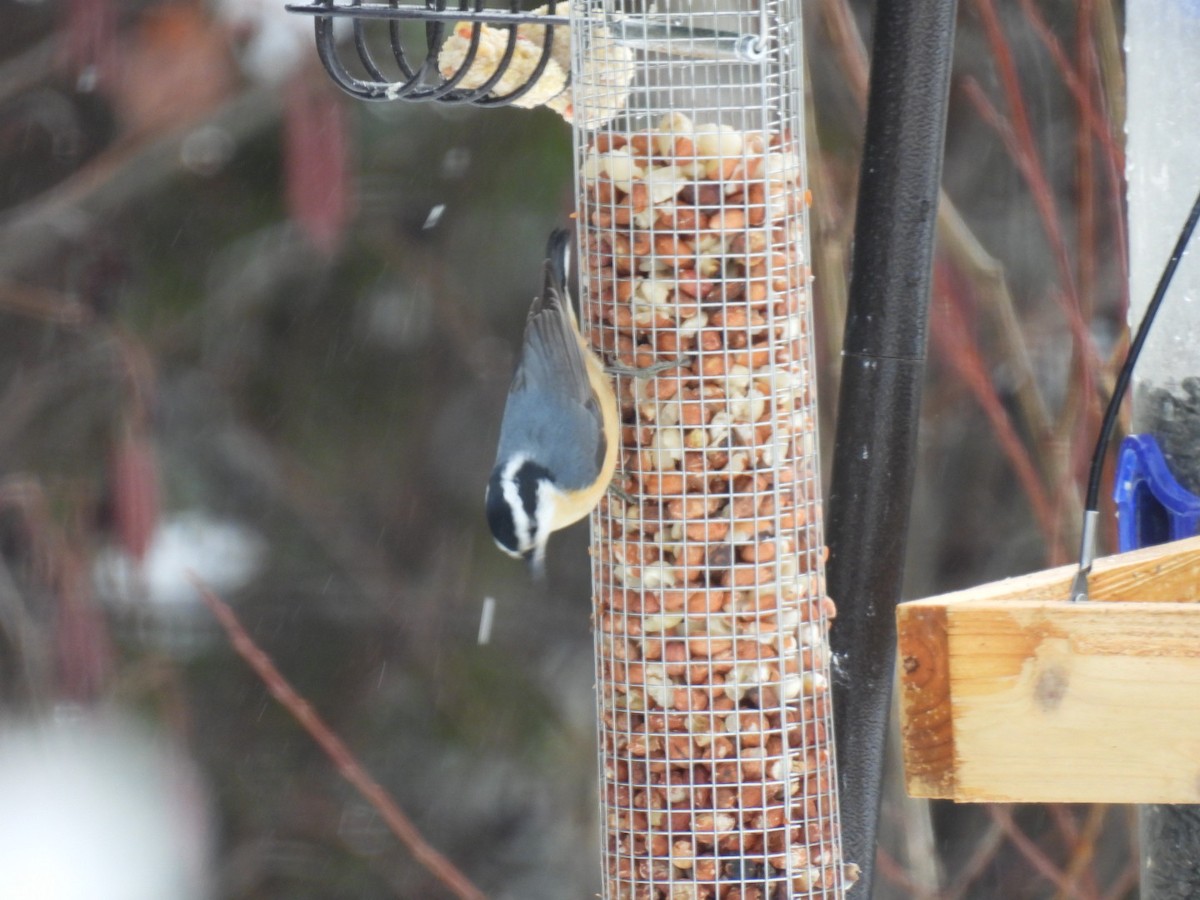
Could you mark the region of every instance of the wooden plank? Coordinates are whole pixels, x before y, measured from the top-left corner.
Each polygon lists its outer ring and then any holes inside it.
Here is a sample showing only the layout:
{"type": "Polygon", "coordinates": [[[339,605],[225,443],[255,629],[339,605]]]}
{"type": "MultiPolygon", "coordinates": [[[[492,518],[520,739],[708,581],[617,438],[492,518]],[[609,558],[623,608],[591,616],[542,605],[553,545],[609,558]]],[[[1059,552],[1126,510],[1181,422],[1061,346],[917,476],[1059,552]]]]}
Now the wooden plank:
{"type": "Polygon", "coordinates": [[[909,610],[898,618],[899,661],[901,672],[902,734],[909,793],[915,797],[951,797],[954,784],[953,774],[954,748],[950,696],[948,637],[945,606],[926,606],[909,610]]]}
{"type": "Polygon", "coordinates": [[[1096,604],[1065,601],[1074,566],[901,605],[898,614],[902,731],[909,792],[915,796],[972,801],[1200,803],[1200,602],[1200,538],[1097,561],[1091,581],[1096,604]]]}
{"type": "MultiPolygon", "coordinates": [[[[1110,601],[1200,602],[1200,536],[1148,548],[1096,559],[1089,580],[1089,596],[1091,600],[1110,601]]],[[[915,601],[904,605],[925,604],[941,605],[972,600],[1035,599],[1055,600],[1066,599],[1078,566],[1073,564],[915,601]]]]}

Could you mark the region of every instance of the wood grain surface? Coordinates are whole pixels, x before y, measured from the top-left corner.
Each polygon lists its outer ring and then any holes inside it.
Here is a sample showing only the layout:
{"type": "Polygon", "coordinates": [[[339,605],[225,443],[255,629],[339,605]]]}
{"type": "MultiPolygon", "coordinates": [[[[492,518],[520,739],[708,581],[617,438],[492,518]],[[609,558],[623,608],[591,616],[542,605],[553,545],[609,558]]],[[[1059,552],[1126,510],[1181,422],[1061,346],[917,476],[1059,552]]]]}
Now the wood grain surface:
{"type": "Polygon", "coordinates": [[[903,738],[909,792],[915,796],[970,801],[1200,803],[1200,602],[1200,537],[1096,561],[1090,583],[1092,602],[1074,604],[1065,599],[1076,567],[1069,566],[901,605],[897,613],[903,738]]]}

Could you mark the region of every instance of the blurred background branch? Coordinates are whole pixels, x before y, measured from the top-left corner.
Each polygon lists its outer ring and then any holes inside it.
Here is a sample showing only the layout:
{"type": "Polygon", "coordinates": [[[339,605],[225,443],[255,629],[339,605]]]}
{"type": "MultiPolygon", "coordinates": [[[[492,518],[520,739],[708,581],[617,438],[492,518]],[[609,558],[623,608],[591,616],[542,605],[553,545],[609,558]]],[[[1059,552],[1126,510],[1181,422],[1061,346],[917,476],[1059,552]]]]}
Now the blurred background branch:
{"type": "MultiPolygon", "coordinates": [[[[552,112],[355,103],[337,95],[315,63],[310,21],[287,17],[278,2],[64,0],[8,6],[0,54],[0,286],[0,592],[0,666],[6,715],[120,701],[173,738],[204,774],[216,833],[212,868],[222,897],[444,897],[445,889],[392,842],[378,814],[342,784],[219,633],[181,573],[190,566],[232,604],[246,630],[438,847],[491,897],[585,897],[598,885],[587,563],[580,532],[557,537],[546,586],[534,590],[485,535],[480,506],[514,350],[537,278],[544,235],[571,212],[570,129],[552,112]],[[491,644],[475,644],[483,597],[498,604],[491,644]]],[[[1127,273],[1123,198],[1122,8],[1107,0],[1070,4],[976,0],[962,6],[939,222],[939,251],[907,595],[930,594],[1062,562],[1077,544],[1083,466],[1123,342],[1127,273]]],[[[1106,808],[950,807],[907,800],[895,789],[887,795],[877,898],[1131,898],[1137,890],[1130,817],[1106,808]]],[[[823,422],[828,436],[836,384],[867,76],[867,3],[821,0],[806,23],[810,80],[808,143],[823,422]]]]}

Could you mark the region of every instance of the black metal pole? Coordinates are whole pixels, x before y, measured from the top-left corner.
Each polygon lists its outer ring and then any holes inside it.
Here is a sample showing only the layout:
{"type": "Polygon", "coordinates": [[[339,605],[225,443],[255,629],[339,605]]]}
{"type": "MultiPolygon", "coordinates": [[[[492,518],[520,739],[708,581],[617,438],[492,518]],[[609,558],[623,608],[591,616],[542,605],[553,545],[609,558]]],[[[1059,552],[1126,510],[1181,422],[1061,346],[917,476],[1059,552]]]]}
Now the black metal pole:
{"type": "Polygon", "coordinates": [[[875,8],[871,72],[830,494],[828,502],[828,591],[840,610],[831,634],[835,663],[833,692],[844,854],[863,869],[856,897],[870,897],[887,725],[895,657],[894,607],[900,598],[924,363],[933,252],[956,9],[955,0],[877,0],[875,8]]]}

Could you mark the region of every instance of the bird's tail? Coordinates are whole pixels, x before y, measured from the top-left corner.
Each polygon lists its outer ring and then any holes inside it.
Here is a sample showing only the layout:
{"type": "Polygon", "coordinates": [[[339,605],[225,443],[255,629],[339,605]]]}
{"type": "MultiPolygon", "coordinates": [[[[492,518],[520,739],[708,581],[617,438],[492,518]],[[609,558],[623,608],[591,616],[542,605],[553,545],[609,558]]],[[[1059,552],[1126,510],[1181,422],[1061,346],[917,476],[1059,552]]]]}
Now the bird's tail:
{"type": "Polygon", "coordinates": [[[568,293],[568,281],[570,274],[570,261],[573,238],[571,231],[563,228],[556,228],[550,235],[547,242],[546,257],[555,288],[564,295],[568,293]]]}

